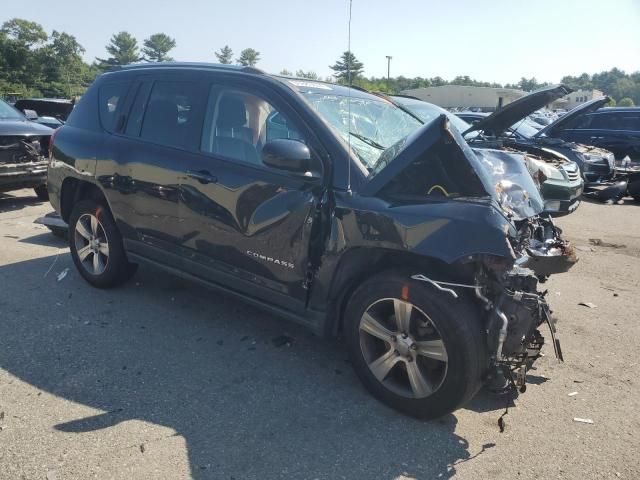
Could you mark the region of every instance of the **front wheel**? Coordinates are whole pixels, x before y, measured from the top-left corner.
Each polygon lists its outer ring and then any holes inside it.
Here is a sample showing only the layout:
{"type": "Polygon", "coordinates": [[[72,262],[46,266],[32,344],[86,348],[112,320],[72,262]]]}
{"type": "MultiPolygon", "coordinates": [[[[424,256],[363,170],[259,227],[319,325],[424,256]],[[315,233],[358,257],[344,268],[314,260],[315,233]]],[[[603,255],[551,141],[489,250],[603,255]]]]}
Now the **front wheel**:
{"type": "Polygon", "coordinates": [[[434,290],[431,286],[410,279],[410,274],[390,272],[376,276],[360,286],[351,297],[345,316],[345,334],[352,363],[358,376],[368,390],[378,399],[395,409],[422,419],[434,419],[456,410],[470,399],[479,390],[486,363],[485,342],[477,307],[461,296],[453,298],[450,294],[434,290]]]}
{"type": "Polygon", "coordinates": [[[121,236],[115,222],[108,208],[91,200],[82,200],[75,205],[70,216],[68,233],[71,256],[79,272],[88,283],[99,288],[109,288],[123,283],[135,273],[136,265],[129,263],[125,253],[121,236]]]}

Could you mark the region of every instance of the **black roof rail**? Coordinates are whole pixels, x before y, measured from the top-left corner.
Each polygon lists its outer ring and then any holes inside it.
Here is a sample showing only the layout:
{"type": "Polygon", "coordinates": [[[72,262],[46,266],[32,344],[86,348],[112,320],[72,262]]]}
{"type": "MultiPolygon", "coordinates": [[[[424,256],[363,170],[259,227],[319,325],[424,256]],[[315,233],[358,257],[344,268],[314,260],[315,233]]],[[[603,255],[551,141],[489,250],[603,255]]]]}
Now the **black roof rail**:
{"type": "Polygon", "coordinates": [[[113,67],[108,69],[107,71],[117,71],[142,69],[183,68],[206,69],[218,70],[241,71],[246,73],[259,74],[266,74],[263,70],[253,67],[238,65],[221,64],[204,62],[151,62],[149,63],[137,63],[113,67]]]}

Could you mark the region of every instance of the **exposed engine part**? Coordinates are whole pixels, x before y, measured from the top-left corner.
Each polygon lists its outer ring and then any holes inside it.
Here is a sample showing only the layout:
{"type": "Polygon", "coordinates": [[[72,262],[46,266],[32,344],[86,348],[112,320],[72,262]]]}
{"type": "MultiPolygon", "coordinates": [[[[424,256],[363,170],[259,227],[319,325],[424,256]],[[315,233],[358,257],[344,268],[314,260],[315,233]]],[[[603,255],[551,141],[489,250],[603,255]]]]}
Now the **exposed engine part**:
{"type": "Polygon", "coordinates": [[[30,162],[41,161],[43,153],[40,139],[36,138],[27,138],[4,136],[0,136],[0,163],[7,164],[16,164],[30,162]]]}

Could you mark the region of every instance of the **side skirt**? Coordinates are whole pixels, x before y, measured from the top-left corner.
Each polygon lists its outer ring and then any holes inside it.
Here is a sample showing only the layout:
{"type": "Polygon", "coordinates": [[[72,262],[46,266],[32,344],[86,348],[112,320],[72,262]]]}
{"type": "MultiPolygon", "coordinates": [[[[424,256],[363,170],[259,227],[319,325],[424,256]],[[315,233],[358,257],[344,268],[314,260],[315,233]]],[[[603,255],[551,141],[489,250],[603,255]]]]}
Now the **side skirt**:
{"type": "MultiPolygon", "coordinates": [[[[289,311],[277,306],[263,301],[254,297],[250,297],[238,291],[217,283],[212,282],[178,269],[153,260],[139,254],[128,251],[127,255],[132,262],[146,264],[158,268],[176,276],[186,279],[229,295],[268,312],[294,322],[302,325],[309,329],[319,336],[323,336],[326,319],[325,313],[307,309],[304,315],[299,314],[289,311]]],[[[254,284],[246,286],[249,291],[255,291],[259,286],[254,284]]]]}

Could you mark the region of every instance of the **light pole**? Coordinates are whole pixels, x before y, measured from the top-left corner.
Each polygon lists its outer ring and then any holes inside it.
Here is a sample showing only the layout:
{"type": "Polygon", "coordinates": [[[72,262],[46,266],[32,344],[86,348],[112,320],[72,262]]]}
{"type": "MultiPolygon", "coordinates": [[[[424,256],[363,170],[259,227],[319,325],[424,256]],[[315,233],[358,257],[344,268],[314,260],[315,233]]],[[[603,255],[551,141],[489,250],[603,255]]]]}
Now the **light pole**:
{"type": "Polygon", "coordinates": [[[390,63],[392,58],[393,57],[388,55],[386,56],[388,64],[387,81],[387,93],[390,93],[390,63]]]}

